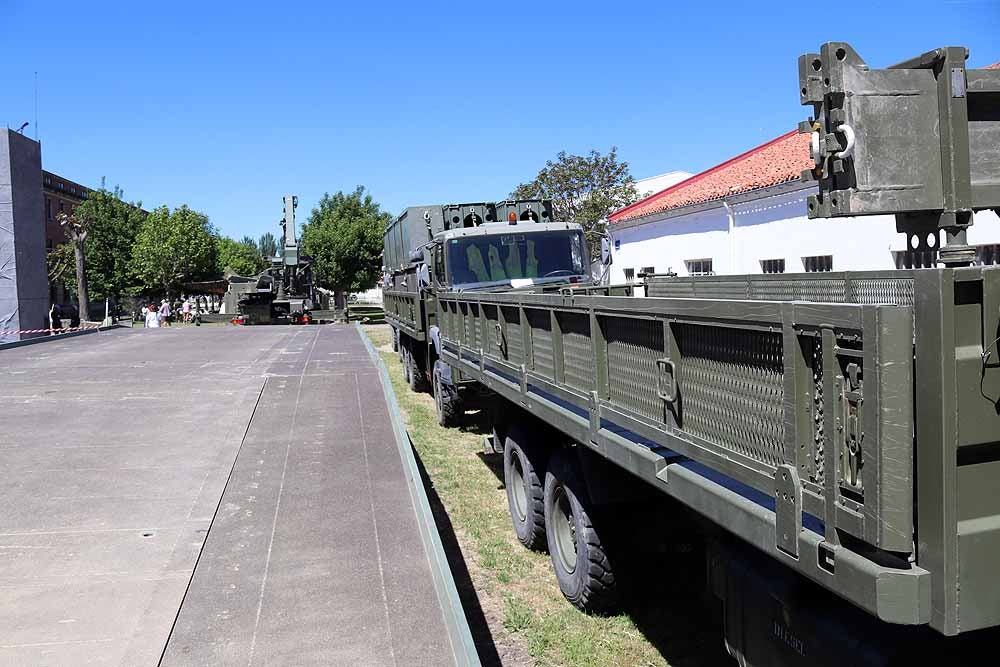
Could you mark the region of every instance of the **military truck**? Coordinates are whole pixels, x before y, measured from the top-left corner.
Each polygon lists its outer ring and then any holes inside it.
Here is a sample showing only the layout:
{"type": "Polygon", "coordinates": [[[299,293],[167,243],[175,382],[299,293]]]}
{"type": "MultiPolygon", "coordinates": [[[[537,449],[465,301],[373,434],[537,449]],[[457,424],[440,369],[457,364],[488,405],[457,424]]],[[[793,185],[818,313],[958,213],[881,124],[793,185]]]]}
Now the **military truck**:
{"type": "MultiPolygon", "coordinates": [[[[508,504],[516,537],[528,548],[547,549],[561,590],[569,602],[586,611],[612,610],[619,602],[620,552],[609,536],[653,492],[673,499],[668,530],[649,530],[649,541],[703,542],[710,587],[724,606],[725,648],[743,665],[881,665],[941,658],[1000,623],[1000,267],[976,266],[965,235],[977,211],[1000,209],[1000,70],[966,69],[967,49],[943,47],[886,69],[872,69],[848,44],[833,42],[799,60],[800,101],[815,112],[799,129],[810,134],[814,168],[802,175],[819,186],[808,202],[809,217],[892,215],[914,249],[937,251],[941,268],[848,273],[646,278],[643,298],[624,298],[611,290],[519,290],[513,282],[484,290],[449,273],[449,248],[491,236],[490,225],[440,232],[415,260],[414,281],[387,292],[411,377],[429,361],[412,363],[416,342],[434,341],[433,389],[440,421],[453,422],[459,415],[441,376],[459,377],[480,387],[494,421],[490,447],[503,454],[508,504]],[[421,265],[434,269],[418,280],[421,265]]],[[[653,561],[641,577],[670,577],[653,561]]],[[[560,231],[571,240],[576,228],[548,222],[560,231]]],[[[574,253],[557,269],[575,273],[574,253]]],[[[529,235],[520,225],[505,232],[529,235]]]]}
{"type": "MultiPolygon", "coordinates": [[[[568,288],[576,290],[600,289],[592,277],[583,230],[579,225],[552,221],[552,205],[547,199],[409,207],[386,227],[384,235],[385,280],[383,296],[386,317],[392,328],[394,347],[398,350],[410,388],[421,392],[432,386],[440,407],[439,417],[443,425],[457,423],[462,410],[481,403],[483,385],[451,371],[451,366],[439,362],[441,353],[436,296],[446,293],[477,293],[499,291],[537,292],[568,288]]],[[[621,287],[620,293],[631,293],[631,287],[621,287]]]]}
{"type": "Polygon", "coordinates": [[[299,199],[294,195],[286,195],[283,199],[284,215],[280,223],[283,230],[283,247],[280,255],[269,258],[270,266],[257,276],[249,277],[234,275],[228,276],[229,285],[224,300],[227,313],[234,314],[233,322],[245,324],[262,324],[281,323],[304,324],[311,322],[310,312],[316,301],[316,292],[313,283],[310,259],[301,254],[295,231],[295,212],[299,199]]]}

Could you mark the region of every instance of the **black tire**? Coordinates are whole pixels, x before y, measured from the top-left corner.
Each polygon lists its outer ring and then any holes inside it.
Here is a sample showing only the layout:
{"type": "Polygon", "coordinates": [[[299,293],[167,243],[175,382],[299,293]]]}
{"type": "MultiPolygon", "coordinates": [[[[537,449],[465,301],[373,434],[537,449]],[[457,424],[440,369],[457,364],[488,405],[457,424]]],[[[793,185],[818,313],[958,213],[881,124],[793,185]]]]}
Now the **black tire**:
{"type": "Polygon", "coordinates": [[[419,393],[424,392],[428,390],[428,384],[424,373],[419,364],[412,348],[408,350],[406,362],[407,368],[407,377],[410,389],[414,392],[419,393]]]}
{"type": "Polygon", "coordinates": [[[554,453],[545,476],[544,495],[545,526],[548,548],[559,587],[565,598],[578,609],[590,613],[610,613],[618,608],[618,586],[607,548],[592,519],[593,513],[580,477],[574,464],[572,451],[564,449],[554,453]]]}
{"type": "Polygon", "coordinates": [[[410,356],[409,350],[401,345],[400,350],[401,361],[403,368],[404,381],[409,385],[411,385],[410,371],[411,365],[409,360],[410,356]]]}
{"type": "Polygon", "coordinates": [[[530,441],[526,428],[520,425],[513,425],[505,439],[503,455],[504,467],[504,477],[509,509],[515,533],[519,541],[526,547],[533,550],[543,551],[547,543],[544,513],[544,497],[545,461],[544,450],[530,441]]]}
{"type": "Polygon", "coordinates": [[[464,416],[464,407],[462,399],[457,387],[451,384],[446,384],[441,381],[437,367],[441,362],[436,360],[433,375],[433,388],[438,425],[448,428],[460,426],[464,416]]]}

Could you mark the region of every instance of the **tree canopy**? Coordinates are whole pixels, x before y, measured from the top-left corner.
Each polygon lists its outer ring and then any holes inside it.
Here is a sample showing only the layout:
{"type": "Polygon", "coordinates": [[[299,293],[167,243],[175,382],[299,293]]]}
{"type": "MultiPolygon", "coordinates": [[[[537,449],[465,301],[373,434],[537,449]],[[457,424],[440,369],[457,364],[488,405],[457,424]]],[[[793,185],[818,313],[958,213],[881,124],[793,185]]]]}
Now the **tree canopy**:
{"type": "Polygon", "coordinates": [[[628,163],[618,159],[616,147],[612,147],[606,156],[595,150],[584,156],[568,154],[564,151],[559,152],[554,160],[547,161],[545,166],[532,181],[519,185],[510,195],[515,199],[547,198],[552,200],[555,220],[579,223],[585,229],[592,254],[599,248],[598,236],[603,233],[607,216],[612,212],[635,202],[638,198],[634,179],[630,173],[628,163]]]}
{"type": "MultiPolygon", "coordinates": [[[[87,198],[74,209],[74,217],[86,222],[87,232],[86,245],[86,277],[91,298],[117,298],[131,291],[136,283],[136,278],[131,269],[132,248],[139,229],[146,215],[140,202],[127,202],[120,187],[116,186],[111,190],[106,188],[102,179],[101,187],[88,193],[87,198]]],[[[76,278],[69,271],[61,275],[71,289],[75,289],[76,278]]],[[[56,261],[63,261],[68,250],[59,248],[54,252],[56,261]]]]}
{"type": "Polygon", "coordinates": [[[271,232],[267,232],[260,237],[257,244],[258,250],[261,256],[266,259],[277,255],[278,247],[276,238],[271,232]]]}
{"type": "Polygon", "coordinates": [[[150,213],[140,226],[133,248],[131,265],[142,287],[153,290],[162,290],[169,294],[175,294],[184,282],[201,279],[210,276],[215,268],[216,245],[208,217],[184,205],[171,211],[167,206],[161,206],[150,213]]]}
{"type": "Polygon", "coordinates": [[[259,251],[257,243],[255,239],[248,235],[244,235],[239,241],[239,243],[246,245],[259,255],[259,251]]]}
{"type": "Polygon", "coordinates": [[[391,220],[391,214],[382,210],[362,185],[350,193],[338,192],[333,195],[325,194],[310,214],[302,230],[303,253],[313,258],[316,281],[319,286],[338,291],[356,291],[370,288],[376,284],[380,276],[384,226],[391,220]]]}
{"type": "Polygon", "coordinates": [[[216,236],[215,241],[216,274],[224,275],[228,272],[243,276],[254,276],[264,268],[264,261],[257,249],[256,243],[247,243],[247,237],[238,242],[226,236],[216,236]]]}

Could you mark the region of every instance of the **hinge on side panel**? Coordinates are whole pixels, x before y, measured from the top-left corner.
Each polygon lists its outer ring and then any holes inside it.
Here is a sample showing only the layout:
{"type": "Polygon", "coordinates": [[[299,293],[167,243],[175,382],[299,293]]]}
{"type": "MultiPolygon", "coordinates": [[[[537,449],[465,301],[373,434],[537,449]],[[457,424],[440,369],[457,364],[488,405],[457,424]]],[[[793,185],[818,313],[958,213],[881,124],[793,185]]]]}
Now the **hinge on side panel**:
{"type": "Polygon", "coordinates": [[[600,404],[599,395],[597,391],[591,391],[589,394],[588,406],[589,418],[590,436],[591,442],[595,443],[599,442],[597,436],[601,427],[600,404]]]}
{"type": "Polygon", "coordinates": [[[778,467],[775,472],[775,545],[777,549],[797,559],[799,555],[798,538],[802,528],[802,490],[796,466],[786,464],[778,467]]]}

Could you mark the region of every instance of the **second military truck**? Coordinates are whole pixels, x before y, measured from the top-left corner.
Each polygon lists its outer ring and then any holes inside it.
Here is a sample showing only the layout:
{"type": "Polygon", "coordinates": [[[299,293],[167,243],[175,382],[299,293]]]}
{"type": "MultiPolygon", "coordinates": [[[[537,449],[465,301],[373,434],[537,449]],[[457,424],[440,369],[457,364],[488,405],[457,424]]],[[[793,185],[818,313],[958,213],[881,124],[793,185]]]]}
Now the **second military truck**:
{"type": "MultiPolygon", "coordinates": [[[[410,388],[421,391],[433,385],[442,425],[454,425],[464,409],[480,402],[483,387],[440,361],[442,352],[436,299],[443,293],[467,294],[500,291],[550,291],[565,288],[588,291],[596,289],[582,228],[575,224],[552,221],[552,203],[543,199],[410,207],[385,229],[385,269],[384,304],[386,316],[393,330],[393,345],[399,352],[410,388]]],[[[623,287],[620,293],[631,293],[630,287],[623,287]]]]}

